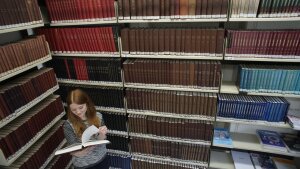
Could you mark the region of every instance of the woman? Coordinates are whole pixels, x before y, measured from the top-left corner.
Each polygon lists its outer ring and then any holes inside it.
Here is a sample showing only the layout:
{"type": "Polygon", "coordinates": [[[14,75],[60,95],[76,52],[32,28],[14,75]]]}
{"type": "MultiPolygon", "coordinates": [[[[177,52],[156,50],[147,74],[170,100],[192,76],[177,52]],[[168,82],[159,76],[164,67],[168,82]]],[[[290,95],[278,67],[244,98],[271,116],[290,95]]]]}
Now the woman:
{"type": "MultiPolygon", "coordinates": [[[[102,140],[106,138],[107,128],[104,124],[101,113],[97,113],[94,105],[92,101],[86,93],[79,89],[70,91],[67,97],[67,112],[68,120],[65,122],[63,127],[66,140],[69,145],[76,143],[80,143],[82,134],[85,129],[91,125],[94,125],[99,128],[99,133],[93,137],[96,139],[102,140]]],[[[73,164],[75,168],[94,169],[94,168],[109,169],[109,161],[110,161],[106,155],[107,152],[106,145],[98,145],[94,146],[90,146],[81,150],[70,153],[73,157],[73,164]]]]}

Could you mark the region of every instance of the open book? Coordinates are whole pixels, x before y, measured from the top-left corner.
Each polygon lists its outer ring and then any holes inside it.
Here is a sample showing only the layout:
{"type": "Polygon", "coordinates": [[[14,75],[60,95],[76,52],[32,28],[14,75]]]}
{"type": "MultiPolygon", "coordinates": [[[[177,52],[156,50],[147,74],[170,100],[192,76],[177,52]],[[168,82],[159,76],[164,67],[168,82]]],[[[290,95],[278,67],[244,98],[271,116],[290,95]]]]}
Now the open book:
{"type": "Polygon", "coordinates": [[[111,143],[107,140],[90,140],[90,139],[93,135],[98,133],[99,131],[99,129],[95,126],[93,125],[89,127],[83,132],[81,140],[82,141],[81,143],[73,144],[69,146],[56,151],[55,154],[56,155],[62,154],[74,151],[80,150],[85,147],[89,146],[102,144],[106,144],[111,143]]]}

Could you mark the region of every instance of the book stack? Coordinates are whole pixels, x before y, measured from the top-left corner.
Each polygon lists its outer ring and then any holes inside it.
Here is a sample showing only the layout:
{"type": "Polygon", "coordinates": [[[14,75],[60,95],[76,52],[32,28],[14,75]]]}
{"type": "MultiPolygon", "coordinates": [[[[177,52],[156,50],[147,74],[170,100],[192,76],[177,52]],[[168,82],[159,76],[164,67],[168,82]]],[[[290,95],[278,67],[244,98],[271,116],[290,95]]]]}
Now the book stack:
{"type": "Polygon", "coordinates": [[[24,0],[18,0],[20,1],[14,0],[2,0],[1,2],[0,9],[1,13],[0,26],[0,30],[3,29],[7,29],[16,27],[21,26],[26,26],[34,24],[43,23],[42,18],[38,4],[37,0],[30,0],[32,1],[24,0]]]}
{"type": "Polygon", "coordinates": [[[290,59],[300,59],[300,47],[298,41],[299,41],[300,31],[296,30],[270,31],[263,31],[249,30],[245,31],[237,30],[228,30],[228,35],[226,52],[225,57],[244,58],[267,58],[290,59]]]}
{"type": "Polygon", "coordinates": [[[226,18],[228,5],[228,0],[205,1],[191,0],[182,0],[178,1],[174,0],[118,0],[118,12],[120,20],[137,19],[184,19],[207,18],[226,18]]]}
{"type": "Polygon", "coordinates": [[[285,122],[289,106],[289,102],[285,98],[281,97],[274,97],[258,96],[236,95],[220,94],[218,98],[218,107],[217,114],[219,117],[234,118],[239,119],[258,120],[270,122],[285,122]]]}
{"type": "MultiPolygon", "coordinates": [[[[11,123],[7,125],[0,129],[1,132],[0,147],[6,159],[10,158],[21,149],[26,146],[28,142],[32,142],[37,136],[43,130],[51,123],[60,115],[61,115],[64,110],[60,100],[59,96],[54,96],[49,98],[48,98],[40,103],[25,114],[23,114],[18,118],[11,123]]],[[[45,157],[47,156],[42,156],[45,157]]]]}
{"type": "Polygon", "coordinates": [[[30,73],[22,77],[16,79],[7,84],[1,85],[0,90],[0,121],[6,119],[12,118],[14,113],[20,112],[26,104],[30,103],[37,98],[42,95],[49,90],[57,86],[56,78],[54,72],[52,68],[46,68],[41,70],[30,73]]]}
{"type": "Polygon", "coordinates": [[[37,36],[29,38],[17,42],[4,45],[0,47],[0,77],[4,76],[8,73],[12,73],[7,71],[13,70],[17,68],[24,67],[28,66],[41,59],[47,57],[48,54],[49,56],[49,51],[46,40],[45,41],[45,36],[37,36]]]}
{"type": "Polygon", "coordinates": [[[120,64],[121,60],[117,58],[54,58],[49,65],[49,66],[53,67],[55,72],[56,72],[57,77],[61,79],[70,79],[90,81],[102,81],[117,82],[121,82],[121,69],[120,64]]]}
{"type": "Polygon", "coordinates": [[[186,160],[193,161],[195,162],[200,161],[208,163],[209,157],[210,146],[208,145],[200,145],[181,143],[171,142],[160,140],[154,140],[139,138],[131,138],[131,152],[134,153],[139,153],[151,155],[161,156],[173,158],[186,160]]]}
{"type": "Polygon", "coordinates": [[[116,40],[117,40],[115,36],[116,32],[115,28],[111,27],[94,27],[92,28],[42,28],[37,30],[37,34],[44,34],[48,42],[49,42],[50,50],[55,53],[73,53],[94,54],[118,54],[117,49],[116,40]]]}
{"type": "Polygon", "coordinates": [[[259,140],[261,144],[262,147],[267,149],[271,149],[277,151],[287,152],[287,150],[286,146],[284,142],[278,133],[274,131],[262,130],[257,130],[256,132],[259,140]]]}
{"type": "Polygon", "coordinates": [[[260,65],[240,65],[239,70],[239,90],[243,92],[255,92],[274,93],[287,94],[291,94],[300,95],[300,87],[299,83],[300,77],[300,68],[297,66],[282,66],[276,65],[272,66],[260,65]]]}
{"type": "Polygon", "coordinates": [[[213,93],[186,92],[176,91],[161,91],[142,89],[126,89],[127,103],[127,109],[132,110],[149,112],[163,112],[177,114],[194,115],[198,115],[206,117],[210,117],[212,118],[215,116],[216,112],[217,95],[213,93]],[[145,99],[139,99],[143,97],[145,99]]]}
{"type": "Polygon", "coordinates": [[[112,20],[116,20],[114,4],[114,0],[87,0],[84,2],[80,0],[66,0],[62,1],[56,0],[46,0],[46,3],[50,18],[52,24],[53,23],[62,23],[64,22],[69,23],[83,21],[95,21],[112,20]]]}
{"type": "Polygon", "coordinates": [[[298,17],[299,15],[299,7],[300,5],[298,1],[290,1],[280,0],[276,1],[268,0],[260,0],[260,7],[258,13],[258,17],[298,17]]]}
{"type": "Polygon", "coordinates": [[[148,116],[144,115],[140,115],[130,114],[128,120],[129,126],[129,130],[131,133],[148,134],[152,135],[157,136],[173,137],[177,139],[187,139],[207,141],[210,142],[212,139],[213,130],[213,125],[211,121],[203,121],[183,119],[179,119],[159,117],[148,116]]]}
{"type": "Polygon", "coordinates": [[[125,83],[142,84],[157,85],[164,86],[168,86],[173,85],[173,86],[208,89],[216,90],[219,89],[220,82],[221,68],[220,62],[216,61],[189,61],[167,60],[156,60],[135,59],[131,60],[126,60],[123,64],[124,73],[124,77],[125,83]]]}
{"type": "Polygon", "coordinates": [[[214,128],[213,145],[230,147],[232,148],[233,146],[231,137],[229,132],[228,129],[224,128],[214,128]]]}
{"type": "Polygon", "coordinates": [[[90,97],[93,101],[96,106],[96,108],[99,107],[104,107],[117,108],[124,109],[123,90],[122,88],[115,87],[95,87],[79,85],[64,84],[60,84],[60,88],[57,92],[61,97],[64,102],[66,103],[66,101],[67,93],[72,90],[79,88],[86,92],[90,97]]]}
{"type": "Polygon", "coordinates": [[[202,56],[217,56],[221,57],[222,56],[224,40],[224,29],[165,29],[167,28],[161,29],[135,29],[131,28],[131,29],[126,28],[121,30],[122,46],[122,53],[126,55],[126,54],[135,55],[174,55],[175,59],[177,55],[202,56]]]}
{"type": "Polygon", "coordinates": [[[246,1],[242,0],[235,0],[231,1],[231,18],[254,18],[252,17],[256,18],[258,9],[259,7],[260,0],[250,0],[246,1]]]}

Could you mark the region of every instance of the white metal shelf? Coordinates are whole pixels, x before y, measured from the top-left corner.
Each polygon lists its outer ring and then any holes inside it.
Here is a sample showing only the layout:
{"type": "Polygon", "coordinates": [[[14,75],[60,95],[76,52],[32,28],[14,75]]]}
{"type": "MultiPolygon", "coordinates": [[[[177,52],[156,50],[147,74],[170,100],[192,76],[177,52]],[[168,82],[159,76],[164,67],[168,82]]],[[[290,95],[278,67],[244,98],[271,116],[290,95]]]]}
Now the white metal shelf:
{"type": "Polygon", "coordinates": [[[45,162],[40,168],[41,169],[45,169],[50,162],[54,157],[55,155],[55,151],[59,150],[60,149],[66,144],[66,140],[64,139],[53,152],[48,158],[45,162]]]}
{"type": "Polygon", "coordinates": [[[117,135],[124,136],[128,137],[129,136],[127,131],[122,131],[112,130],[108,130],[107,134],[108,132],[108,134],[117,135]]]}
{"type": "Polygon", "coordinates": [[[255,57],[257,58],[253,57],[238,57],[226,56],[225,54],[224,60],[239,61],[245,61],[262,62],[291,62],[298,63],[300,62],[300,58],[293,58],[295,59],[291,58],[261,58],[255,57]]]}
{"type": "Polygon", "coordinates": [[[209,121],[214,121],[215,119],[215,117],[206,116],[198,115],[184,114],[180,114],[164,112],[160,112],[145,110],[138,110],[128,109],[127,112],[129,114],[148,115],[147,116],[167,117],[171,118],[186,119],[198,120],[209,121]]]}
{"type": "Polygon", "coordinates": [[[29,148],[41,137],[58,121],[65,115],[65,112],[62,112],[62,113],[52,120],[52,122],[51,122],[41,130],[25,145],[14,154],[7,158],[5,156],[2,150],[0,150],[0,165],[7,166],[11,165],[14,161],[18,158],[29,148]]]}
{"type": "Polygon", "coordinates": [[[107,107],[99,106],[95,106],[96,110],[110,112],[122,113],[126,113],[125,108],[119,108],[107,107]]]}
{"type": "Polygon", "coordinates": [[[139,58],[143,59],[143,58],[160,59],[185,59],[202,60],[223,60],[223,57],[221,56],[214,56],[196,55],[186,55],[184,54],[172,55],[154,54],[150,55],[138,54],[134,55],[130,54],[123,54],[122,52],[121,57],[124,58],[139,58]]]}
{"type": "Polygon", "coordinates": [[[162,136],[158,136],[150,134],[136,133],[129,132],[129,136],[133,137],[149,139],[164,141],[166,141],[182,143],[194,144],[201,145],[211,145],[211,142],[209,141],[200,140],[192,139],[179,138],[173,137],[162,136]]]}
{"type": "Polygon", "coordinates": [[[63,21],[65,20],[57,21],[51,21],[50,26],[69,26],[86,25],[94,25],[111,24],[117,24],[117,19],[114,19],[110,20],[97,20],[91,21],[83,20],[79,20],[63,21]]]}
{"type": "Polygon", "coordinates": [[[118,52],[114,53],[86,53],[70,52],[58,53],[60,52],[52,52],[52,56],[59,57],[97,57],[101,58],[105,57],[110,58],[110,57],[115,58],[120,58],[120,54],[118,52]]]}
{"type": "Polygon", "coordinates": [[[33,100],[25,105],[21,107],[12,114],[8,116],[0,121],[0,128],[1,128],[10,122],[18,117],[31,108],[50,95],[57,90],[58,90],[59,86],[57,85],[52,88],[48,90],[44,93],[33,100]]]}
{"type": "Polygon", "coordinates": [[[35,61],[31,62],[16,68],[6,72],[0,74],[0,82],[7,79],[19,74],[28,70],[39,65],[48,61],[51,60],[51,55],[48,55],[44,57],[35,61]]]}
{"type": "Polygon", "coordinates": [[[132,155],[128,152],[118,150],[108,149],[107,148],[107,152],[112,154],[121,155],[130,156],[132,155]]]}
{"type": "Polygon", "coordinates": [[[282,17],[274,18],[271,17],[267,18],[229,18],[229,21],[232,22],[257,22],[272,21],[300,21],[300,17],[282,17]]]}
{"type": "Polygon", "coordinates": [[[120,19],[119,18],[118,23],[173,23],[190,22],[227,22],[227,18],[204,18],[200,19],[196,18],[188,18],[184,19],[125,19],[120,19]]]}
{"type": "Polygon", "coordinates": [[[189,160],[185,160],[174,158],[167,157],[165,156],[152,155],[137,153],[132,153],[132,157],[135,158],[142,158],[146,159],[145,158],[153,160],[161,161],[166,162],[170,162],[174,163],[175,162],[179,164],[191,165],[195,167],[208,167],[208,163],[207,162],[195,161],[189,160]]]}
{"type": "Polygon", "coordinates": [[[28,29],[36,28],[39,27],[43,27],[44,25],[43,21],[41,20],[39,21],[35,21],[38,23],[34,23],[28,22],[30,23],[25,23],[10,25],[6,25],[9,27],[7,28],[0,29],[0,34],[12,32],[28,29]]]}
{"type": "Polygon", "coordinates": [[[230,152],[228,151],[219,151],[211,150],[210,162],[209,167],[211,169],[235,169],[233,160],[230,152]]]}
{"type": "Polygon", "coordinates": [[[288,123],[278,122],[270,122],[258,120],[239,119],[235,118],[229,118],[221,117],[217,117],[216,120],[217,122],[234,123],[250,125],[258,125],[263,126],[274,127],[281,128],[292,129],[290,125],[288,123]]]}
{"type": "Polygon", "coordinates": [[[220,93],[229,94],[239,94],[239,92],[238,88],[235,84],[235,82],[222,82],[221,89],[220,88],[220,93]]]}
{"type": "Polygon", "coordinates": [[[289,153],[291,152],[286,152],[270,149],[263,148],[261,145],[257,135],[252,134],[240,133],[230,133],[232,139],[232,143],[233,147],[231,147],[224,145],[213,145],[216,147],[230,148],[235,149],[239,149],[253,151],[268,153],[290,156],[295,157],[300,157],[300,152],[299,154],[289,153]]]}
{"type": "Polygon", "coordinates": [[[218,93],[219,91],[219,89],[205,89],[204,87],[202,88],[195,88],[187,86],[172,85],[160,84],[152,84],[134,83],[126,83],[125,82],[124,87],[131,88],[148,89],[163,90],[180,91],[186,91],[197,92],[201,92],[218,93]]]}
{"type": "Polygon", "coordinates": [[[101,86],[116,87],[123,87],[123,83],[121,82],[115,82],[103,81],[99,81],[83,80],[67,79],[58,78],[58,83],[71,84],[89,85],[97,86],[101,86]]]}

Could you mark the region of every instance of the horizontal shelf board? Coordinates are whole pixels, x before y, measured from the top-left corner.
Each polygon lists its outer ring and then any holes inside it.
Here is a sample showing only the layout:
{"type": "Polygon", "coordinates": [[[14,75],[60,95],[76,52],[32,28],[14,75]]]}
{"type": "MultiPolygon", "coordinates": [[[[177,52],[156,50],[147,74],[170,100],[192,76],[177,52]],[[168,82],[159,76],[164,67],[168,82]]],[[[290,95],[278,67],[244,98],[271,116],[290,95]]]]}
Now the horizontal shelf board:
{"type": "MultiPolygon", "coordinates": [[[[262,147],[259,140],[257,135],[252,134],[240,133],[230,133],[232,139],[233,147],[232,147],[233,149],[237,149],[253,151],[269,153],[281,155],[283,155],[295,157],[300,157],[300,154],[294,154],[289,152],[285,152],[276,150],[268,149],[262,147]]],[[[232,148],[228,146],[224,145],[212,145],[216,147],[230,148],[232,148]]]]}
{"type": "Polygon", "coordinates": [[[271,18],[229,18],[229,21],[234,22],[238,22],[243,21],[248,22],[250,21],[255,22],[270,21],[300,21],[300,17],[281,17],[275,18],[269,17],[271,18]]]}
{"type": "Polygon", "coordinates": [[[211,145],[211,142],[209,141],[200,140],[190,139],[185,139],[172,137],[158,136],[149,134],[135,133],[129,132],[129,136],[133,137],[142,138],[151,139],[155,140],[168,141],[182,143],[196,144],[201,145],[211,145]]]}
{"type": "Polygon", "coordinates": [[[217,117],[216,120],[218,122],[235,123],[251,125],[257,125],[273,127],[283,128],[292,129],[290,125],[288,123],[278,122],[271,122],[255,120],[239,119],[235,118],[231,118],[217,117]]]}
{"type": "Polygon", "coordinates": [[[110,112],[122,113],[126,113],[125,108],[117,108],[109,107],[95,106],[96,110],[110,112]]]}
{"type": "Polygon", "coordinates": [[[59,88],[57,84],[56,86],[55,86],[44,93],[33,100],[27,104],[23,106],[16,111],[12,114],[9,116],[8,116],[0,121],[0,128],[4,127],[7,124],[21,115],[31,108],[50,95],[59,88]]]}
{"type": "Polygon", "coordinates": [[[112,154],[121,155],[131,156],[132,155],[128,152],[118,150],[108,149],[107,148],[107,152],[112,154]]]}
{"type": "Polygon", "coordinates": [[[222,82],[221,89],[220,88],[220,93],[231,94],[239,94],[239,92],[238,88],[235,84],[235,82],[222,82]]]}
{"type": "Polygon", "coordinates": [[[149,89],[164,90],[181,91],[201,92],[218,93],[218,89],[210,89],[198,88],[194,88],[186,86],[182,86],[166,85],[156,85],[152,84],[150,85],[139,83],[126,83],[125,82],[124,87],[131,88],[149,89]]]}
{"type": "Polygon", "coordinates": [[[68,26],[85,25],[93,25],[110,24],[117,24],[117,20],[116,19],[114,20],[104,20],[92,21],[76,20],[72,21],[74,22],[62,21],[64,20],[59,21],[55,21],[54,23],[53,20],[50,24],[50,26],[68,26]]]}
{"type": "Polygon", "coordinates": [[[52,56],[59,57],[57,56],[68,57],[101,57],[99,58],[106,57],[114,57],[119,58],[120,56],[119,52],[118,54],[104,53],[97,54],[93,53],[74,53],[76,52],[72,53],[71,52],[69,53],[56,53],[52,52],[52,56]]]}
{"type": "Polygon", "coordinates": [[[291,94],[287,94],[273,93],[256,92],[242,92],[245,93],[248,95],[253,95],[268,96],[273,96],[280,97],[295,98],[300,98],[300,95],[291,94]]]}
{"type": "Polygon", "coordinates": [[[28,70],[39,65],[48,61],[52,59],[51,55],[48,55],[44,57],[35,61],[31,62],[17,68],[11,70],[7,72],[1,73],[0,76],[0,82],[7,79],[19,74],[28,70]]]}
{"type": "Polygon", "coordinates": [[[108,130],[108,134],[119,135],[123,136],[127,136],[128,138],[128,132],[126,131],[122,131],[112,130],[108,130]]]}
{"type": "Polygon", "coordinates": [[[224,60],[240,61],[252,61],[267,62],[300,62],[300,59],[298,58],[293,59],[289,58],[255,58],[247,57],[249,58],[243,57],[234,57],[226,56],[225,55],[224,60]]]}
{"type": "Polygon", "coordinates": [[[135,158],[145,158],[153,160],[157,160],[167,162],[174,162],[182,164],[191,165],[195,166],[196,167],[208,167],[208,163],[199,161],[185,160],[180,159],[176,158],[172,158],[164,156],[152,155],[137,153],[132,153],[132,157],[135,158]]]}
{"type": "Polygon", "coordinates": [[[40,131],[24,146],[18,151],[7,159],[5,157],[2,151],[1,149],[0,151],[0,165],[7,166],[11,165],[14,161],[18,158],[29,148],[41,137],[58,121],[65,115],[65,112],[63,112],[54,119],[46,126],[40,131]]]}
{"type": "Polygon", "coordinates": [[[115,82],[99,81],[83,80],[67,79],[58,78],[58,81],[59,83],[72,84],[89,85],[101,86],[118,87],[123,87],[123,83],[121,82],[115,82]]]}
{"type": "Polygon", "coordinates": [[[233,160],[230,152],[223,151],[219,151],[211,150],[210,164],[209,167],[211,169],[235,169],[233,160]]]}
{"type": "Polygon", "coordinates": [[[43,27],[44,25],[43,21],[41,20],[42,21],[37,21],[39,22],[35,24],[25,23],[25,27],[24,24],[17,24],[13,25],[15,26],[11,25],[13,27],[2,29],[0,29],[0,34],[12,32],[18,31],[22,30],[35,28],[39,27],[43,27]]]}
{"type": "Polygon", "coordinates": [[[126,20],[120,19],[119,18],[118,23],[173,23],[190,22],[227,22],[227,18],[218,18],[212,19],[205,18],[201,19],[130,19],[126,20]]]}
{"type": "Polygon", "coordinates": [[[53,152],[48,158],[45,162],[40,168],[41,169],[45,169],[55,156],[55,151],[59,150],[60,149],[66,144],[66,140],[64,139],[53,152]]]}
{"type": "Polygon", "coordinates": [[[177,55],[160,55],[162,54],[154,55],[146,55],[140,54],[135,55],[127,54],[122,54],[121,57],[126,58],[144,58],[161,59],[187,59],[204,60],[223,60],[223,57],[221,56],[204,56],[198,55],[200,56],[194,55],[183,55],[185,54],[177,55]]]}
{"type": "Polygon", "coordinates": [[[181,114],[170,113],[166,112],[159,112],[144,110],[136,110],[128,109],[127,112],[129,114],[133,114],[146,115],[151,116],[166,117],[173,118],[186,119],[199,120],[210,121],[214,121],[215,117],[204,116],[198,115],[181,114]]]}

